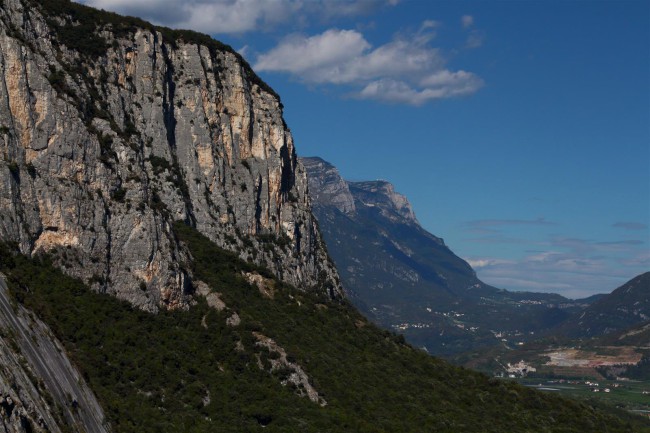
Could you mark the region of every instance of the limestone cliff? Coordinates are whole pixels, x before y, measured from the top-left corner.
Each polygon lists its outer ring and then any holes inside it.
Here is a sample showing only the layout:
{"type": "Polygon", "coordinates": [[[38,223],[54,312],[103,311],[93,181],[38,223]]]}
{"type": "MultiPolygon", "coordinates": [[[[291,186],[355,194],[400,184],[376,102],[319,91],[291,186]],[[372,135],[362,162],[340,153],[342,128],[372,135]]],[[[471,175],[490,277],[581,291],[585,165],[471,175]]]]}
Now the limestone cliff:
{"type": "Polygon", "coordinates": [[[191,259],[173,235],[172,222],[185,220],[222,247],[238,252],[241,257],[268,267],[283,280],[303,288],[326,287],[331,297],[341,296],[338,276],[326,253],[311,212],[304,169],[297,159],[292,137],[282,117],[282,104],[277,96],[232,49],[201,34],[158,28],[137,19],[125,18],[64,1],[3,0],[0,15],[0,240],[17,242],[22,253],[50,252],[65,271],[92,284],[95,289],[114,294],[148,310],[186,306],[193,289],[185,263],[191,259]]]}
{"type": "Polygon", "coordinates": [[[354,199],[350,191],[348,184],[340,175],[336,167],[318,157],[311,157],[307,158],[301,158],[301,162],[307,170],[309,176],[310,195],[313,199],[315,207],[321,204],[335,207],[341,212],[348,215],[354,214],[356,210],[354,199]]]}

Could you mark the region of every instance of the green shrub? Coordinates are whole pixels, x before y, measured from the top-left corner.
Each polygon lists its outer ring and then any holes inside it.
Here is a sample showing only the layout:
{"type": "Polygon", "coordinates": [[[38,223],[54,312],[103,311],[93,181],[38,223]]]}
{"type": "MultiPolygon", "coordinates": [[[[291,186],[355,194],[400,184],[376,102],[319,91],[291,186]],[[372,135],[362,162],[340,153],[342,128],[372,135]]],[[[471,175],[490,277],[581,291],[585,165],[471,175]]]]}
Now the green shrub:
{"type": "Polygon", "coordinates": [[[164,171],[170,170],[172,166],[168,160],[162,157],[151,155],[149,158],[149,160],[152,165],[153,171],[156,176],[164,171]]]}
{"type": "Polygon", "coordinates": [[[111,198],[116,201],[120,202],[124,202],[125,197],[127,192],[127,190],[121,187],[120,187],[118,188],[117,188],[111,192],[111,198]]]}

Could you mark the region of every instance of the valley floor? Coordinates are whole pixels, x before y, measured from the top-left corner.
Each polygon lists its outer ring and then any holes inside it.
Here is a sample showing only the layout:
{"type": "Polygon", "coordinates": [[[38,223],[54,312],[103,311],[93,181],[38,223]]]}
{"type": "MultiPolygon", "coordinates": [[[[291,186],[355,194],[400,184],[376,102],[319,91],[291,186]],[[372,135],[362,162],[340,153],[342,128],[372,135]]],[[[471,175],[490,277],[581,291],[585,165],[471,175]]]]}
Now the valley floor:
{"type": "Polygon", "coordinates": [[[581,400],[585,400],[607,404],[650,418],[650,381],[618,380],[578,380],[556,379],[523,378],[516,381],[521,384],[539,390],[581,400]]]}

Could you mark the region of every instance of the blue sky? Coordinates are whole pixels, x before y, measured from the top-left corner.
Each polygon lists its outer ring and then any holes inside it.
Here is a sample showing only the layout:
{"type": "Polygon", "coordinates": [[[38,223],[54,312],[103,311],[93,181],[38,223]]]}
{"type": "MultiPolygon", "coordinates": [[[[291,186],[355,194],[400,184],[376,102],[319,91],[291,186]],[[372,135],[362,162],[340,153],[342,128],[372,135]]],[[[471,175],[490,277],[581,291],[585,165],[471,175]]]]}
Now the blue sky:
{"type": "Polygon", "coordinates": [[[191,28],[207,33],[239,50],[264,79],[281,95],[299,155],[320,156],[336,165],[348,180],[386,179],[411,200],[422,226],[444,239],[455,253],[471,262],[483,281],[510,290],[553,291],[573,298],[612,290],[650,266],[650,1],[473,1],[358,0],[342,1],[272,0],[140,0],[85,0],[86,4],[137,16],[172,27],[191,28]]]}

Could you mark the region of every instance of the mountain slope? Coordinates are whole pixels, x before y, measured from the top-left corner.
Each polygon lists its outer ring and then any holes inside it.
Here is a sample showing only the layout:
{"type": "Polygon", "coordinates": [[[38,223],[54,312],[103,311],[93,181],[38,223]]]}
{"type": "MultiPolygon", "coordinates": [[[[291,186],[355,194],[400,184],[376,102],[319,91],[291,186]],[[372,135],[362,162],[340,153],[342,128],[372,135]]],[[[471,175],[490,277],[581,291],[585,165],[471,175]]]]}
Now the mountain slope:
{"type": "Polygon", "coordinates": [[[23,253],[51,252],[67,274],[79,277],[99,291],[111,293],[144,309],[185,308],[191,300],[191,275],[180,265],[187,253],[173,238],[170,225],[178,219],[186,220],[223,247],[268,268],[285,281],[308,288],[318,285],[335,297],[340,295],[336,272],[327,257],[310,210],[304,171],[297,160],[292,136],[284,122],[279,98],[233,49],[199,33],[158,28],[138,19],[123,17],[62,0],[4,0],[0,12],[0,240],[17,242],[23,253]]]}
{"type": "Polygon", "coordinates": [[[4,281],[4,277],[0,275],[0,430],[4,432],[56,432],[67,431],[66,426],[90,433],[107,433],[109,430],[105,424],[105,416],[97,399],[66,354],[61,343],[52,337],[52,331],[41,321],[23,307],[10,300],[4,281]]]}
{"type": "Polygon", "coordinates": [[[581,312],[576,314],[572,319],[550,331],[550,333],[564,335],[571,338],[586,338],[597,337],[611,332],[620,331],[641,323],[650,319],[650,272],[646,272],[632,279],[609,294],[598,299],[581,312]]]}
{"type": "Polygon", "coordinates": [[[533,337],[535,333],[559,323],[581,308],[580,304],[554,294],[508,292],[487,285],[480,281],[469,264],[454,254],[441,239],[424,230],[419,224],[407,199],[394,191],[393,185],[385,181],[347,182],[341,178],[335,167],[319,158],[300,158],[307,171],[314,210],[330,253],[339,270],[344,286],[351,294],[351,301],[382,326],[403,332],[410,342],[435,354],[448,355],[487,345],[501,344],[504,339],[514,343],[533,337]]]}
{"type": "Polygon", "coordinates": [[[332,301],[326,296],[295,289],[277,280],[266,270],[241,261],[184,224],[176,224],[173,232],[189,249],[193,257],[192,272],[206,282],[206,300],[201,299],[188,311],[146,313],[108,296],[93,293],[80,283],[53,269],[46,259],[32,260],[0,248],[0,265],[17,299],[45,319],[73,355],[104,406],[113,432],[242,431],[299,432],[410,432],[414,431],[465,432],[584,432],[597,428],[608,432],[649,431],[647,422],[629,415],[626,421],[582,404],[538,392],[449,365],[403,343],[399,338],[379,330],[349,306],[332,301]]]}
{"type": "Polygon", "coordinates": [[[647,299],[650,294],[649,273],[645,273],[632,279],[609,294],[598,296],[597,300],[569,318],[558,326],[545,331],[538,340],[532,340],[521,346],[514,348],[504,346],[470,352],[458,356],[453,360],[458,364],[489,373],[503,373],[506,363],[514,363],[522,360],[536,368],[538,376],[600,377],[605,376],[613,379],[617,377],[627,377],[637,379],[650,380],[650,322],[645,318],[647,314],[647,299]]]}

